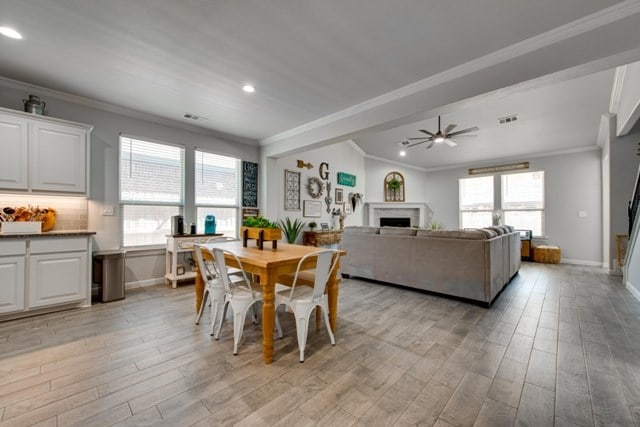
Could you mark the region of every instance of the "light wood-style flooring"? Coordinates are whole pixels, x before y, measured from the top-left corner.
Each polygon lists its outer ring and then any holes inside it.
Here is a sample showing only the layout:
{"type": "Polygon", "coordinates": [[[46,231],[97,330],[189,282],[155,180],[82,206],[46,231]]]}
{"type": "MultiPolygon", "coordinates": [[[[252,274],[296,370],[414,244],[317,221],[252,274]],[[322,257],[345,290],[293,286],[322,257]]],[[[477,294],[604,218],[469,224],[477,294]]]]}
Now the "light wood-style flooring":
{"type": "Polygon", "coordinates": [[[208,313],[200,326],[193,323],[193,287],[188,285],[175,289],[159,286],[128,292],[126,300],[0,324],[0,426],[219,425],[345,426],[354,424],[387,426],[424,425],[533,425],[640,425],[640,304],[622,287],[620,278],[586,267],[527,263],[490,309],[411,290],[352,279],[342,281],[336,347],[331,347],[325,330],[311,328],[305,363],[299,364],[294,324],[290,315],[280,314],[286,338],[276,341],[274,364],[266,367],[262,361],[260,326],[247,322],[239,356],[232,356],[232,321],[226,321],[220,342],[208,335],[208,313]]]}

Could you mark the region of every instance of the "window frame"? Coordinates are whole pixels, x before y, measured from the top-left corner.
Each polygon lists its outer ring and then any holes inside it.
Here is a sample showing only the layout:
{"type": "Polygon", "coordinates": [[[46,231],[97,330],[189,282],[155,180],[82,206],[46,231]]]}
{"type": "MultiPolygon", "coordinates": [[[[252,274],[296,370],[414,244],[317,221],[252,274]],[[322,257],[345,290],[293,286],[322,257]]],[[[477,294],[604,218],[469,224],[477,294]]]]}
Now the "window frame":
{"type": "Polygon", "coordinates": [[[200,223],[198,210],[202,208],[221,209],[230,209],[235,210],[235,227],[234,234],[237,239],[239,235],[242,206],[242,158],[237,157],[210,150],[204,149],[196,146],[193,151],[194,155],[193,171],[194,177],[194,186],[193,190],[194,194],[193,200],[196,219],[198,222],[197,226],[199,229],[203,229],[200,223]],[[199,152],[227,158],[234,160],[236,165],[236,189],[237,187],[236,201],[236,205],[220,204],[214,204],[198,203],[196,195],[196,182],[198,173],[197,169],[198,157],[199,152]]]}
{"type": "MultiPolygon", "coordinates": [[[[147,138],[121,133],[118,138],[118,198],[120,218],[120,232],[119,240],[120,247],[132,250],[137,249],[143,250],[147,249],[166,248],[166,242],[149,244],[135,245],[125,245],[125,208],[128,206],[146,206],[169,207],[178,207],[178,211],[177,215],[184,215],[186,200],[186,157],[187,151],[184,145],[147,138]],[[182,150],[182,173],[180,186],[181,196],[180,194],[181,201],[176,202],[172,202],[141,200],[123,200],[122,195],[122,149],[123,139],[133,140],[176,148],[182,150]]],[[[171,219],[170,217],[166,220],[170,223],[171,219]]]]}
{"type": "Polygon", "coordinates": [[[483,176],[476,176],[463,178],[459,178],[458,187],[458,199],[459,221],[459,226],[462,230],[464,224],[463,223],[463,213],[489,212],[492,217],[495,210],[495,175],[485,175],[483,176]],[[462,209],[462,182],[466,180],[486,178],[487,177],[492,177],[492,209],[462,209]]]}
{"type": "Polygon", "coordinates": [[[544,238],[546,235],[545,225],[546,203],[546,175],[544,170],[530,170],[525,172],[521,171],[500,174],[500,192],[499,194],[501,211],[504,219],[506,212],[540,212],[540,235],[533,234],[532,238],[544,238]],[[503,180],[510,175],[528,174],[532,174],[535,173],[542,173],[542,208],[530,208],[508,209],[504,209],[504,189],[503,180]]]}

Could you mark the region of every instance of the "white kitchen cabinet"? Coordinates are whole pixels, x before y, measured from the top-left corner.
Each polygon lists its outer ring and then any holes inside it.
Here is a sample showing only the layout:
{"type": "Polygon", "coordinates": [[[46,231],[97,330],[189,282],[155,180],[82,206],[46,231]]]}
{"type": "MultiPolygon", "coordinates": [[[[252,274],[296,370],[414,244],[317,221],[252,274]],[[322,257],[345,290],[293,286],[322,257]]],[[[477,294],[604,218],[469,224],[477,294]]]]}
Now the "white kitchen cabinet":
{"type": "Polygon", "coordinates": [[[25,252],[26,248],[25,241],[20,241],[0,242],[0,314],[5,314],[23,311],[25,308],[24,300],[25,288],[25,252]]]}
{"type": "Polygon", "coordinates": [[[91,287],[89,258],[91,251],[91,232],[75,233],[71,236],[22,238],[0,238],[0,321],[40,313],[75,307],[90,305],[91,287]]]}
{"type": "Polygon", "coordinates": [[[31,180],[31,190],[38,190],[84,193],[86,188],[86,166],[87,130],[78,127],[41,122],[31,122],[30,126],[31,180]]]}
{"type": "Polygon", "coordinates": [[[0,146],[3,154],[0,160],[0,189],[18,190],[42,193],[64,193],[87,194],[89,169],[89,136],[93,126],[1,108],[0,109],[0,146]]]}
{"type": "Polygon", "coordinates": [[[52,238],[50,239],[35,239],[31,241],[29,253],[29,309],[34,308],[83,300],[87,298],[88,286],[88,259],[86,238],[52,238]]]}
{"type": "Polygon", "coordinates": [[[23,118],[7,115],[0,114],[0,154],[0,188],[19,190],[28,190],[28,121],[23,118]]]}

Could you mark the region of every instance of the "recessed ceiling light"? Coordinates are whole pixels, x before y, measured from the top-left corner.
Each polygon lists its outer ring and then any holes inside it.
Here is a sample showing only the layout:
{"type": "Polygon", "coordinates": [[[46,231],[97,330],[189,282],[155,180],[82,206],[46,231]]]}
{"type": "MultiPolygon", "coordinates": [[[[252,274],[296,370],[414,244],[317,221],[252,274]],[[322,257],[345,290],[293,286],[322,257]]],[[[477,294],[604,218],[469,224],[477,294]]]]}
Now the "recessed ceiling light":
{"type": "Polygon", "coordinates": [[[7,37],[15,39],[22,39],[22,35],[20,33],[13,29],[8,27],[0,27],[0,34],[1,34],[7,37]]]}
{"type": "Polygon", "coordinates": [[[406,156],[406,151],[400,151],[399,155],[402,156],[406,156]]]}
{"type": "Polygon", "coordinates": [[[242,89],[244,89],[242,90],[248,93],[252,93],[255,92],[255,87],[253,85],[249,84],[245,84],[242,89]]]}

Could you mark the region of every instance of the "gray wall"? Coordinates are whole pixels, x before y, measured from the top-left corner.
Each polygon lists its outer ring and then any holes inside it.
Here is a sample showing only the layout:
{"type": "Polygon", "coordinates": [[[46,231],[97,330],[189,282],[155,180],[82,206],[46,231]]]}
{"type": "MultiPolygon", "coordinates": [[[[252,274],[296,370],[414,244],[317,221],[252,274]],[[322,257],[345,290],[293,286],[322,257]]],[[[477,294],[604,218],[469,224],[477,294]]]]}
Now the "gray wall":
{"type": "MultiPolygon", "coordinates": [[[[561,246],[563,261],[598,266],[602,265],[602,242],[601,167],[600,149],[556,156],[525,159],[530,162],[530,170],[545,170],[545,225],[546,243],[561,246]],[[579,218],[578,213],[581,209],[587,212],[587,218],[579,218]]],[[[427,202],[433,211],[433,219],[443,223],[448,228],[459,228],[458,197],[458,178],[468,177],[468,168],[460,168],[426,173],[426,190],[427,202]]]]}
{"type": "MultiPolygon", "coordinates": [[[[0,107],[22,110],[23,106],[22,100],[29,94],[39,95],[47,104],[46,112],[48,116],[94,125],[94,129],[91,135],[91,147],[89,215],[89,229],[97,232],[94,242],[94,250],[106,250],[119,248],[120,232],[120,222],[118,204],[118,146],[120,133],[161,141],[184,145],[186,149],[186,203],[193,205],[193,192],[188,190],[193,187],[194,176],[193,157],[193,149],[197,147],[217,153],[257,162],[259,158],[259,147],[226,140],[203,133],[187,130],[180,127],[136,118],[94,107],[72,102],[47,91],[37,91],[27,86],[18,88],[15,84],[8,85],[0,80],[0,107]],[[101,216],[103,205],[113,205],[116,216],[101,216]]],[[[158,250],[151,253],[147,252],[130,261],[140,268],[128,269],[127,282],[139,282],[143,283],[156,282],[164,275],[164,251],[158,250]],[[144,273],[134,275],[133,270],[144,273]]],[[[192,222],[196,215],[192,208],[185,211],[185,222],[192,222]]]]}

